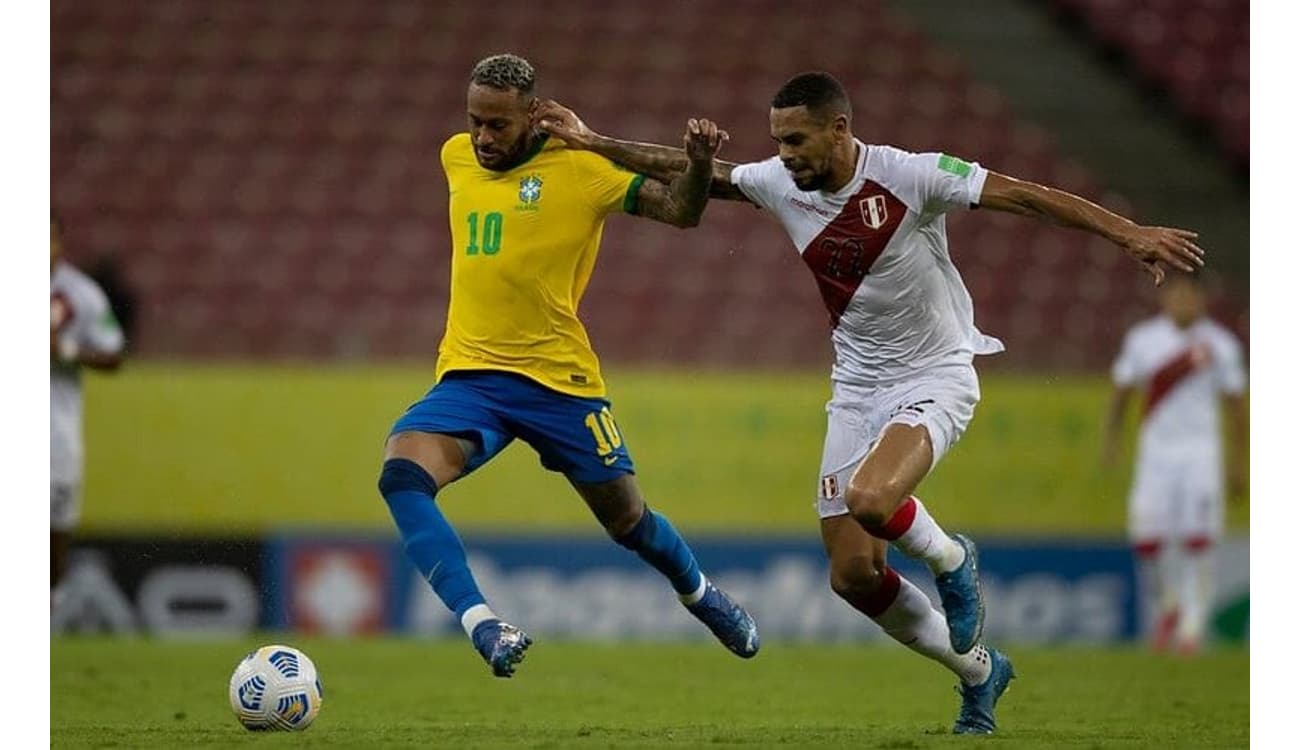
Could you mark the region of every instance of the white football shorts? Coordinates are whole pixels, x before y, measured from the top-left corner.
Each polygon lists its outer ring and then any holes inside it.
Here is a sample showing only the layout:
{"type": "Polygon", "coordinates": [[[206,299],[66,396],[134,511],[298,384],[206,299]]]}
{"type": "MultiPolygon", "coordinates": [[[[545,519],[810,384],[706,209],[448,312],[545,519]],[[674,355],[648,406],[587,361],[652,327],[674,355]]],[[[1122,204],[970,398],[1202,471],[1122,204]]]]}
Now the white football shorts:
{"type": "Polygon", "coordinates": [[[828,423],[822,459],[816,505],[820,519],[849,513],[844,500],[844,492],[855,470],[890,424],[921,425],[927,429],[933,446],[932,469],[961,436],[972,418],[980,396],[979,382],[974,367],[969,364],[934,368],[919,373],[913,378],[882,386],[864,386],[833,382],[832,397],[827,405],[828,423]]]}
{"type": "Polygon", "coordinates": [[[1129,498],[1129,534],[1134,542],[1163,540],[1174,541],[1202,538],[1217,539],[1223,531],[1225,510],[1224,481],[1221,457],[1214,455],[1194,454],[1183,456],[1145,456],[1138,461],[1129,498]]]}

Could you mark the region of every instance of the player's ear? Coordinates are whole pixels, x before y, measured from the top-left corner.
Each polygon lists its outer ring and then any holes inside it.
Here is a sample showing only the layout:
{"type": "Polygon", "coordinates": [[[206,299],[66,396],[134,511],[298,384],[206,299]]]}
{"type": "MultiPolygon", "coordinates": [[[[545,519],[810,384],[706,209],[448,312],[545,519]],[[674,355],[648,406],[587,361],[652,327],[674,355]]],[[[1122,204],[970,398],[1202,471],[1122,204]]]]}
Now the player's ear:
{"type": "Polygon", "coordinates": [[[837,140],[843,139],[849,137],[849,120],[846,114],[841,113],[836,115],[833,119],[832,124],[832,130],[837,140]]]}

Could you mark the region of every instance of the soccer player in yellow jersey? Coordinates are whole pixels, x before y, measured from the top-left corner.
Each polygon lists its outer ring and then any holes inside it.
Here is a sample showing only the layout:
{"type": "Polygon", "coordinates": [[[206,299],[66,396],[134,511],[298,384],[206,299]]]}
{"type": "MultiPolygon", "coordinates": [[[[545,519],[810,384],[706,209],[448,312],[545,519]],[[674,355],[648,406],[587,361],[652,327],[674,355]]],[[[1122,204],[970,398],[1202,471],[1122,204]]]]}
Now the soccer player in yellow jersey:
{"type": "Polygon", "coordinates": [[[451,235],[451,287],[446,331],[440,347],[434,388],[397,420],[387,441],[379,487],[402,536],[408,556],[461,625],[497,677],[510,677],[532,639],[491,612],[469,569],[462,543],[435,503],[437,491],[489,461],[517,437],[536,449],[545,468],[564,473],[615,542],[633,551],[668,578],[683,604],[734,653],[747,659],[759,651],[759,636],[752,617],[703,576],[692,552],[668,520],[647,507],[636,484],[629,450],[612,414],[598,362],[576,310],[595,263],[605,218],[616,210],[683,227],[697,226],[707,202],[714,158],[725,136],[709,120],[690,120],[684,142],[689,166],[668,184],[620,169],[601,156],[565,148],[530,125],[538,104],[533,66],[519,56],[504,54],[484,59],[473,68],[468,89],[468,132],[452,136],[442,148],[441,161],[448,180],[451,235]]]}

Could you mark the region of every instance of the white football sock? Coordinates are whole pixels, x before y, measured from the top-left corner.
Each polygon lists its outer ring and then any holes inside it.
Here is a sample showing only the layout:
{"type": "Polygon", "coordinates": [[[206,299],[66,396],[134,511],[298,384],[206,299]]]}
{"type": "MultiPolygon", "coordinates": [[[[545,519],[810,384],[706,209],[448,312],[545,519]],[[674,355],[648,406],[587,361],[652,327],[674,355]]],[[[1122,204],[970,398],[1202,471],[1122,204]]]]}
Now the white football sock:
{"type": "Polygon", "coordinates": [[[1134,544],[1134,553],[1137,559],[1140,614],[1144,632],[1154,635],[1162,618],[1177,609],[1179,596],[1177,583],[1179,554],[1176,546],[1163,539],[1146,539],[1134,544]]]}
{"type": "Polygon", "coordinates": [[[693,592],[686,594],[678,594],[679,599],[684,605],[688,605],[696,603],[702,599],[707,589],[708,580],[705,576],[701,574],[700,579],[700,583],[697,589],[693,592]]]}
{"type": "Polygon", "coordinates": [[[1180,644],[1198,647],[1204,637],[1209,613],[1210,601],[1213,595],[1213,559],[1212,548],[1185,550],[1183,563],[1181,571],[1182,575],[1180,590],[1180,617],[1177,635],[1180,644]]]}
{"type": "Polygon", "coordinates": [[[885,527],[893,537],[892,544],[900,551],[909,557],[924,561],[935,575],[953,571],[965,561],[965,549],[942,530],[918,498],[911,496],[895,513],[885,527]],[[913,514],[910,522],[904,529],[890,529],[891,525],[903,525],[908,514],[913,514]],[[909,508],[910,503],[915,507],[909,508]]]}
{"type": "Polygon", "coordinates": [[[911,649],[944,665],[957,675],[965,685],[979,685],[988,679],[991,669],[991,659],[982,643],[964,654],[957,654],[951,647],[948,629],[944,615],[934,607],[924,592],[900,576],[900,587],[896,599],[884,612],[872,619],[891,637],[911,649]]]}
{"type": "Polygon", "coordinates": [[[1157,560],[1158,589],[1156,602],[1158,614],[1176,611],[1179,607],[1181,597],[1180,593],[1183,567],[1184,563],[1182,550],[1176,542],[1165,540],[1161,545],[1157,560]]]}
{"type": "Polygon", "coordinates": [[[485,604],[471,606],[461,617],[461,625],[467,635],[471,637],[476,626],[485,621],[493,619],[501,619],[485,604]]]}

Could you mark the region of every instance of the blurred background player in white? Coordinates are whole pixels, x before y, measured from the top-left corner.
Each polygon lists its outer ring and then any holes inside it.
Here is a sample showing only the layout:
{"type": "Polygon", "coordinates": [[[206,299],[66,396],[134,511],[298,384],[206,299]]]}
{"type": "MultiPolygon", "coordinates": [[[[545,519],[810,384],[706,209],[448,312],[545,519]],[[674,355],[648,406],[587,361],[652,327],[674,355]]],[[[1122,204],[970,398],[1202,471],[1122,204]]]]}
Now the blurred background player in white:
{"type": "Polygon", "coordinates": [[[62,228],[57,218],[51,216],[51,329],[50,333],[51,381],[51,582],[52,600],[65,571],[72,532],[80,516],[80,494],[84,455],[82,421],[83,410],[81,372],[83,368],[111,371],[119,367],[125,357],[125,338],[104,291],[88,276],[63,258],[62,228]]]}
{"type": "Polygon", "coordinates": [[[1126,410],[1135,392],[1142,393],[1141,421],[1135,471],[1129,497],[1129,531],[1139,566],[1143,609],[1153,648],[1191,654],[1201,649],[1213,594],[1213,548],[1224,526],[1224,468],[1226,463],[1229,490],[1234,499],[1244,497],[1247,480],[1245,457],[1247,413],[1244,395],[1246,380],[1238,338],[1207,315],[1205,295],[1197,279],[1179,274],[1166,283],[1159,294],[1161,313],[1130,328],[1112,370],[1114,389],[1106,426],[1102,460],[1110,467],[1117,459],[1126,410]],[[1229,411],[1229,442],[1225,451],[1220,420],[1221,401],[1229,411]]]}
{"type": "MultiPolygon", "coordinates": [[[[749,202],[776,215],[813,275],[830,316],[835,357],[817,507],[834,592],[904,645],[945,665],[959,677],[962,706],[953,732],[985,735],[996,730],[994,707],[1015,674],[1009,658],[981,643],[984,614],[975,543],[961,535],[949,535],[912,492],[966,429],[980,396],[973,355],[1000,352],[1003,344],[976,329],[971,298],[949,255],[944,216],[950,210],[979,207],[1034,217],[1095,233],[1115,243],[1160,284],[1168,267],[1190,272],[1203,261],[1192,231],[1139,225],[1075,195],[1003,175],[943,153],[913,153],[857,140],[851,128],[852,108],[842,85],[826,72],[807,72],[788,80],[771,101],[769,126],[778,154],[747,165],[714,160],[713,197],[749,202]],[[935,610],[926,594],[887,565],[888,546],[926,564],[933,573],[944,611],[935,610]]],[[[687,167],[682,149],[616,140],[590,131],[572,111],[549,101],[537,112],[539,126],[577,148],[588,149],[640,173],[669,180],[687,167]]]]}

